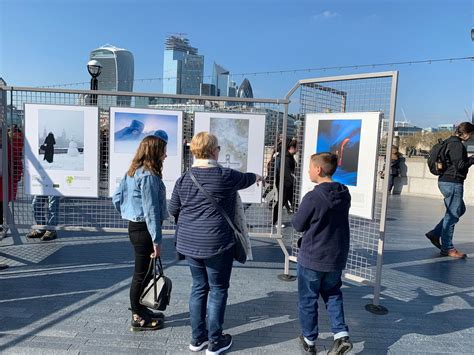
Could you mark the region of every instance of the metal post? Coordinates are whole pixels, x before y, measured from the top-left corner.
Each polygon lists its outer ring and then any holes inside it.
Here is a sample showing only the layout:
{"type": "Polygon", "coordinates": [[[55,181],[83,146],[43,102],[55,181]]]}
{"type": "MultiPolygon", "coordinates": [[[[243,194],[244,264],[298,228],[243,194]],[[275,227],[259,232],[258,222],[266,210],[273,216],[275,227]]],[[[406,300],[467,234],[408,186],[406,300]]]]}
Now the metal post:
{"type": "MultiPolygon", "coordinates": [[[[0,124],[2,144],[2,205],[3,209],[2,220],[2,225],[8,225],[8,220],[9,214],[7,213],[8,209],[8,180],[9,173],[8,168],[8,149],[10,148],[8,142],[8,136],[6,120],[7,100],[6,96],[7,94],[5,90],[0,87],[0,124]]],[[[5,227],[2,233],[2,237],[6,230],[5,227]]]]}
{"type": "MultiPolygon", "coordinates": [[[[90,89],[96,91],[98,90],[98,81],[97,77],[93,77],[91,78],[90,89]]],[[[93,105],[97,105],[97,96],[96,94],[92,94],[91,97],[91,104],[93,105]]]]}
{"type": "MultiPolygon", "coordinates": [[[[383,315],[388,313],[388,309],[380,305],[381,281],[382,275],[383,259],[385,232],[386,216],[388,200],[388,178],[386,178],[382,184],[382,202],[380,222],[378,246],[377,251],[376,274],[375,278],[373,303],[365,305],[366,310],[374,314],[383,315]]],[[[387,145],[385,157],[385,169],[384,173],[386,177],[389,177],[390,172],[391,150],[393,137],[395,117],[396,103],[398,83],[398,71],[395,71],[392,76],[390,106],[389,121],[389,125],[387,137],[387,145]]]]}

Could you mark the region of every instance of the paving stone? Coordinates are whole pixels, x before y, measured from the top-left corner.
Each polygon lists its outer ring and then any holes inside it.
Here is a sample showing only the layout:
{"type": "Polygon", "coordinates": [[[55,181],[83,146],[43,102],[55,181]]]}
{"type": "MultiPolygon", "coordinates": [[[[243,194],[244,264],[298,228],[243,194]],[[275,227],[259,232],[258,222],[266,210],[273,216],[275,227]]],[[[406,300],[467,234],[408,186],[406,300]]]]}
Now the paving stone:
{"type": "MultiPolygon", "coordinates": [[[[33,249],[41,246],[14,236],[15,243],[0,244],[2,256],[12,267],[0,275],[0,354],[193,354],[188,349],[191,333],[188,308],[191,278],[186,262],[175,262],[172,238],[164,237],[163,252],[166,273],[173,281],[172,301],[166,312],[165,328],[159,331],[129,332],[130,313],[128,302],[129,283],[132,275],[133,255],[126,236],[77,232],[67,232],[47,248],[33,249]],[[25,263],[14,263],[24,255],[25,263]]],[[[449,260],[440,257],[424,236],[425,232],[436,223],[443,213],[442,201],[393,195],[389,202],[389,219],[387,223],[381,303],[390,310],[386,316],[377,316],[365,311],[364,306],[371,301],[373,288],[346,281],[343,288],[346,318],[354,345],[352,353],[375,354],[449,353],[456,354],[472,353],[474,330],[474,257],[463,260],[449,260]]],[[[273,240],[253,239],[255,261],[234,266],[226,313],[225,330],[234,336],[234,344],[228,354],[299,354],[300,349],[297,337],[300,333],[297,308],[296,282],[282,282],[276,277],[283,271],[282,254],[273,240]]],[[[469,207],[456,228],[454,243],[459,249],[473,255],[474,208],[469,207]]],[[[329,320],[322,300],[319,319],[320,331],[317,347],[320,354],[326,354],[332,343],[329,320]]],[[[295,266],[292,262],[290,271],[295,274],[295,266]]]]}

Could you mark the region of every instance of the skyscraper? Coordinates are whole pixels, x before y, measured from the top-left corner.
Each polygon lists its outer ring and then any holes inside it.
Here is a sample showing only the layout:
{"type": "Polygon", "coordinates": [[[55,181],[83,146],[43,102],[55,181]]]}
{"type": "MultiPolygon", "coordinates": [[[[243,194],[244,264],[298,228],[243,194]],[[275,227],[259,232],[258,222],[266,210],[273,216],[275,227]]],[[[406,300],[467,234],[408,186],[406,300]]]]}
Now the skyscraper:
{"type": "Polygon", "coordinates": [[[188,39],[184,37],[176,35],[172,35],[166,38],[165,44],[163,70],[163,93],[170,94],[200,95],[200,87],[203,81],[204,61],[204,56],[198,54],[198,49],[191,46],[188,39]]]}
{"type": "Polygon", "coordinates": [[[253,91],[249,81],[246,77],[242,82],[237,92],[237,97],[244,98],[253,98],[253,91]]]}
{"type": "MultiPolygon", "coordinates": [[[[133,55],[130,51],[107,44],[99,48],[93,50],[90,54],[90,60],[94,59],[99,61],[103,67],[100,75],[98,78],[98,90],[113,91],[125,91],[129,92],[133,91],[134,71],[134,59],[133,55]]],[[[117,105],[122,106],[129,106],[131,98],[123,96],[117,97],[99,97],[98,102],[99,106],[113,106],[117,105]]]]}
{"type": "Polygon", "coordinates": [[[220,65],[214,62],[212,78],[212,83],[216,88],[216,96],[228,96],[229,78],[230,72],[226,69],[220,65]]]}

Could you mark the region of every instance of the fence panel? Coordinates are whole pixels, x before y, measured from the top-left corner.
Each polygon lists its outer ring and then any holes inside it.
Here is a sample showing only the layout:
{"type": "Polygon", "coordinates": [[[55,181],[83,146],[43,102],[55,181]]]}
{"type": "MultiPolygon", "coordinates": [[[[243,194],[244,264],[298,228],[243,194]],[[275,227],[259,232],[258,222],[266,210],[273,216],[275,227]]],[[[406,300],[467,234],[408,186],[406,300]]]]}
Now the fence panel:
{"type": "MultiPolygon", "coordinates": [[[[385,157],[387,152],[387,141],[391,143],[393,134],[394,111],[397,76],[393,72],[344,77],[337,77],[302,80],[290,94],[298,95],[299,114],[296,123],[296,134],[299,145],[298,163],[296,174],[297,179],[294,188],[294,206],[297,211],[301,195],[302,174],[307,174],[306,170],[301,172],[304,144],[304,134],[306,122],[306,114],[317,113],[364,112],[375,111],[383,113],[383,118],[380,123],[380,136],[378,144],[378,157],[385,157]]],[[[381,270],[383,247],[383,236],[385,227],[387,192],[386,181],[382,180],[377,173],[373,220],[366,219],[350,215],[351,244],[345,277],[359,282],[378,283],[379,266],[381,270]]],[[[292,251],[289,260],[296,263],[298,252],[297,242],[301,234],[291,229],[290,234],[292,251]]],[[[377,159],[376,172],[384,170],[384,159],[377,159]]]]}
{"type": "MultiPolygon", "coordinates": [[[[50,201],[58,204],[56,229],[123,230],[128,225],[113,208],[108,190],[109,170],[110,119],[109,114],[110,107],[125,107],[178,110],[183,111],[183,154],[182,173],[192,165],[192,156],[189,149],[189,144],[193,135],[194,113],[198,111],[221,113],[244,113],[265,114],[265,123],[264,154],[261,158],[263,162],[264,172],[270,182],[274,181],[274,171],[267,171],[267,166],[280,133],[285,100],[259,99],[236,99],[221,97],[208,97],[153,94],[117,93],[100,91],[21,88],[4,87],[2,91],[6,96],[8,103],[5,124],[9,131],[17,133],[17,144],[24,146],[22,137],[25,127],[24,104],[76,105],[90,105],[96,102],[99,108],[99,198],[60,197],[58,201],[50,201]]],[[[35,228],[43,226],[37,224],[32,206],[33,196],[26,194],[21,169],[14,169],[10,186],[18,180],[18,191],[15,199],[8,204],[12,213],[7,223],[16,228],[35,228]]],[[[272,226],[272,213],[275,199],[262,198],[262,203],[245,204],[246,215],[250,233],[255,236],[275,236],[272,226]]],[[[37,207],[36,214],[48,217],[48,198],[44,198],[41,205],[37,207]]],[[[164,232],[173,232],[175,228],[174,221],[170,218],[163,225],[164,232]]],[[[25,167],[24,154],[20,149],[20,164],[25,167]]],[[[14,143],[10,150],[14,150],[14,143]]],[[[124,165],[124,172],[128,168],[124,165]]]]}

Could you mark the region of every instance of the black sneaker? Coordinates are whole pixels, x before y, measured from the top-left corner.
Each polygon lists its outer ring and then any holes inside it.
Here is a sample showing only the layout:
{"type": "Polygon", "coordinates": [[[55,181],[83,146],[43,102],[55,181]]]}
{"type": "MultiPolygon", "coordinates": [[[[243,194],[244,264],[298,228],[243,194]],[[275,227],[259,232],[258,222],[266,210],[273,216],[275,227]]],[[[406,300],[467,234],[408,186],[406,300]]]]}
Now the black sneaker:
{"type": "Polygon", "coordinates": [[[191,341],[190,345],[189,346],[189,350],[196,352],[203,350],[207,345],[208,347],[208,339],[201,339],[203,340],[199,340],[195,341],[196,340],[191,341]]]}
{"type": "Polygon", "coordinates": [[[49,241],[53,240],[57,238],[57,232],[54,230],[50,230],[52,231],[46,231],[42,237],[39,239],[42,241],[49,241]]]}
{"type": "Polygon", "coordinates": [[[43,237],[43,235],[47,232],[44,230],[32,230],[25,236],[29,239],[34,239],[43,237]]]}
{"type": "Polygon", "coordinates": [[[215,341],[209,342],[208,347],[206,351],[206,355],[216,355],[221,353],[229,349],[232,345],[232,336],[228,334],[222,334],[222,335],[218,341],[215,341]]]}
{"type": "Polygon", "coordinates": [[[344,336],[346,337],[342,337],[335,340],[332,347],[328,353],[328,355],[344,355],[348,353],[353,347],[353,345],[350,340],[348,336],[344,336]]]}
{"type": "Polygon", "coordinates": [[[316,354],[316,349],[315,345],[309,345],[305,340],[303,335],[300,335],[299,338],[304,351],[305,352],[311,354],[316,354]]]}

